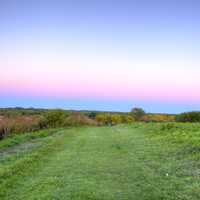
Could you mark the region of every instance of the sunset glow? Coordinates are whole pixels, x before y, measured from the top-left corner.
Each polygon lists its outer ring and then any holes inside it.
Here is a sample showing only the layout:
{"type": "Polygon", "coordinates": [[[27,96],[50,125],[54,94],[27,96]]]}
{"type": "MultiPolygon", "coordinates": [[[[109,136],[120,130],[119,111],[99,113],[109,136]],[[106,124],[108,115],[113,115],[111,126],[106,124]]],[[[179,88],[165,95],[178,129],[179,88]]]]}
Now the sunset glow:
{"type": "MultiPolygon", "coordinates": [[[[1,27],[0,36],[0,98],[0,106],[6,106],[5,100],[15,97],[23,101],[24,96],[36,99],[50,98],[52,102],[62,99],[66,101],[65,108],[72,107],[69,102],[75,98],[78,102],[95,101],[102,102],[111,101],[124,102],[128,101],[134,104],[140,102],[148,111],[152,102],[158,102],[163,105],[167,104],[184,105],[182,111],[193,108],[200,108],[200,59],[199,55],[200,49],[200,43],[199,39],[200,27],[196,22],[200,19],[198,8],[200,4],[195,1],[192,5],[190,1],[179,2],[178,8],[173,1],[168,1],[167,8],[165,3],[156,2],[151,5],[138,3],[141,1],[122,1],[113,6],[111,1],[96,1],[82,5],[80,1],[52,1],[47,5],[46,1],[34,3],[31,7],[24,1],[18,4],[9,1],[0,1],[0,23],[1,27]],[[190,8],[186,3],[190,2],[190,8]],[[185,107],[188,103],[189,108],[185,107]]],[[[174,106],[169,112],[176,112],[180,110],[174,106]]],[[[101,109],[97,104],[92,109],[101,109]]],[[[63,107],[58,103],[54,103],[58,107],[63,107]]],[[[9,99],[7,106],[12,106],[9,99]]],[[[19,105],[23,107],[23,103],[18,101],[19,105]]],[[[127,110],[122,107],[117,110],[127,110]]],[[[13,106],[17,106],[14,99],[13,106]]],[[[160,112],[166,111],[159,108],[160,112]]]]}

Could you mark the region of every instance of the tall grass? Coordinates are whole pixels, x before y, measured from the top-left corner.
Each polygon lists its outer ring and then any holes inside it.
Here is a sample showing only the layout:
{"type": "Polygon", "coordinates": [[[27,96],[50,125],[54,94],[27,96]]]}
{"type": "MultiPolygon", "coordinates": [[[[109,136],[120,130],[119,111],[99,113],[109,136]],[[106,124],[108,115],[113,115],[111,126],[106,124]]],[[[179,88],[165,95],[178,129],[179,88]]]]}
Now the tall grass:
{"type": "Polygon", "coordinates": [[[40,129],[39,125],[40,117],[38,116],[20,116],[18,117],[11,117],[13,118],[5,117],[1,117],[0,120],[0,139],[4,139],[3,138],[8,136],[14,133],[17,134],[23,133],[26,132],[36,131],[40,129]]]}

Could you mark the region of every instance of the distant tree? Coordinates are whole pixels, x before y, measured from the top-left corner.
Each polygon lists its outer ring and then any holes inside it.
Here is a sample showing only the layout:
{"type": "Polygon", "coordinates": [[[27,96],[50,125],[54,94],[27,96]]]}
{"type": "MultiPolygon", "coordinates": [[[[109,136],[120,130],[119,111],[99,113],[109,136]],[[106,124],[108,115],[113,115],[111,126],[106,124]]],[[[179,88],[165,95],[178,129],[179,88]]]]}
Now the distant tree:
{"type": "Polygon", "coordinates": [[[88,116],[89,118],[94,119],[96,118],[97,114],[98,113],[93,111],[89,113],[88,116]]]}
{"type": "Polygon", "coordinates": [[[132,116],[136,119],[135,120],[139,121],[140,120],[146,115],[145,111],[141,108],[133,108],[131,111],[132,116]]]}

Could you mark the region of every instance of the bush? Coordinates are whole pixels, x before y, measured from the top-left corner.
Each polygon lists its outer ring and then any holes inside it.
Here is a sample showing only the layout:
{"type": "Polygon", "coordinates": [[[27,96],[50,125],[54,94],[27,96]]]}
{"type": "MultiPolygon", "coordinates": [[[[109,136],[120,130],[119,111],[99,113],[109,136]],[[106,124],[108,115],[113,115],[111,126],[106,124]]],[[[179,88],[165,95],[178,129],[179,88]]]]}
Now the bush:
{"type": "Polygon", "coordinates": [[[97,122],[93,120],[81,113],[74,113],[72,114],[68,117],[67,117],[65,121],[65,125],[72,126],[88,125],[97,125],[97,122]]]}
{"type": "Polygon", "coordinates": [[[147,122],[174,122],[175,120],[175,116],[171,115],[163,114],[149,114],[145,115],[142,119],[142,121],[147,122]]]}
{"type": "Polygon", "coordinates": [[[182,113],[178,115],[177,114],[176,121],[179,122],[200,122],[200,112],[185,112],[187,113],[182,113]]]}
{"type": "Polygon", "coordinates": [[[12,122],[7,119],[5,119],[1,121],[0,126],[0,140],[6,137],[12,132],[12,126],[13,128],[12,123],[12,122]]]}
{"type": "Polygon", "coordinates": [[[89,113],[88,116],[89,118],[94,119],[96,118],[97,114],[98,113],[93,111],[89,113]]]}
{"type": "Polygon", "coordinates": [[[122,123],[122,120],[120,115],[118,114],[114,114],[112,115],[111,116],[111,123],[112,125],[116,125],[122,123]]]}
{"type": "Polygon", "coordinates": [[[119,124],[123,122],[122,117],[118,114],[110,114],[106,113],[104,114],[98,114],[96,117],[96,121],[101,125],[114,125],[119,124]]]}
{"type": "Polygon", "coordinates": [[[65,121],[65,113],[64,111],[59,109],[54,109],[56,110],[51,110],[47,112],[41,120],[40,123],[40,127],[43,128],[47,128],[51,127],[53,128],[61,126],[63,126],[65,121]]]}
{"type": "Polygon", "coordinates": [[[10,118],[7,117],[0,120],[0,139],[2,139],[5,137],[6,137],[11,134],[18,134],[26,132],[36,131],[40,129],[39,124],[39,117],[35,116],[36,117],[18,116],[20,117],[10,118]]]}
{"type": "Polygon", "coordinates": [[[107,122],[107,115],[105,114],[97,114],[96,118],[95,118],[97,122],[101,125],[105,125],[107,122]]]}
{"type": "Polygon", "coordinates": [[[124,115],[121,117],[122,123],[133,123],[135,120],[133,116],[129,115],[124,115]]]}

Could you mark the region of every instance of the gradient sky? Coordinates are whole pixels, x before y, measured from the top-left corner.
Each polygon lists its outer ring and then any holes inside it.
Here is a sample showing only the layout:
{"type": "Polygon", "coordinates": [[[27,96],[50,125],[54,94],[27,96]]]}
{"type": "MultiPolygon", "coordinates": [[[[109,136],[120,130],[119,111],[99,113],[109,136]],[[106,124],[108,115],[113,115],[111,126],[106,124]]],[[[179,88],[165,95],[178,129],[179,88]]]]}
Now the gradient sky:
{"type": "Polygon", "coordinates": [[[0,0],[0,107],[16,107],[14,106],[52,108],[56,107],[74,109],[86,109],[105,110],[128,111],[135,106],[143,107],[147,112],[163,112],[174,113],[192,110],[200,110],[200,1],[194,0],[97,0],[0,0]]]}

